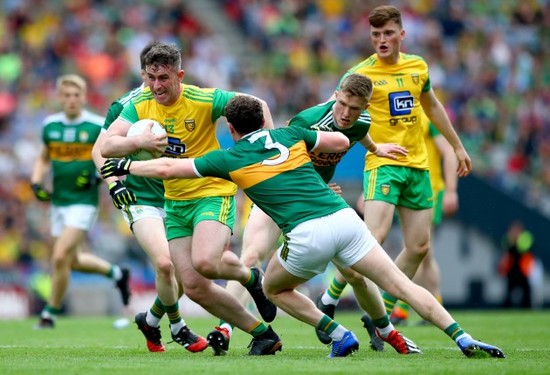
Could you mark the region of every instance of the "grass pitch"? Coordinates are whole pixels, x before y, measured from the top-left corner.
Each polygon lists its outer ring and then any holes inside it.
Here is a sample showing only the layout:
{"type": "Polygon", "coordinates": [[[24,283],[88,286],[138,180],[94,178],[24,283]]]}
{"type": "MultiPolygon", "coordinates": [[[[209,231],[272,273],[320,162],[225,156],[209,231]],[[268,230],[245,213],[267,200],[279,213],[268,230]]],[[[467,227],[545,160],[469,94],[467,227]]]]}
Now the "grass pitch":
{"type": "MultiPolygon", "coordinates": [[[[250,336],[238,330],[234,331],[228,355],[215,358],[209,348],[201,353],[191,353],[175,343],[167,344],[170,339],[167,321],[163,321],[162,328],[166,353],[148,353],[144,340],[134,324],[122,329],[113,329],[114,317],[60,317],[54,330],[33,330],[37,318],[18,321],[0,321],[0,374],[129,374],[133,375],[196,374],[268,375],[315,374],[454,374],[466,375],[479,374],[550,374],[550,311],[521,312],[517,311],[453,311],[453,316],[473,337],[500,347],[507,354],[507,359],[467,359],[445,334],[432,326],[414,326],[398,327],[402,332],[418,344],[423,351],[420,355],[401,356],[386,344],[386,352],[374,352],[369,349],[368,335],[361,325],[359,312],[337,312],[337,320],[355,332],[361,342],[360,350],[350,357],[331,359],[326,357],[331,349],[318,342],[312,327],[282,314],[271,324],[283,341],[283,350],[274,356],[252,357],[247,355],[250,336]]],[[[215,318],[187,318],[187,322],[195,333],[206,336],[217,322],[215,318]]]]}

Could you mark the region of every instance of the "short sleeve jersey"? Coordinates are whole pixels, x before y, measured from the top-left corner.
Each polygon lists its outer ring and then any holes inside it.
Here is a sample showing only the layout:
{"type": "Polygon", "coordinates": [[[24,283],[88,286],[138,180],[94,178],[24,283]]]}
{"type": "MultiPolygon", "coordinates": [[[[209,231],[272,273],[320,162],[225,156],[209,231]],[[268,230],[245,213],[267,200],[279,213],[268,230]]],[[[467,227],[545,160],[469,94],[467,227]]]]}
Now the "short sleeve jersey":
{"type": "MultiPolygon", "coordinates": [[[[143,205],[157,207],[164,207],[164,190],[163,181],[158,179],[139,177],[132,175],[128,175],[124,182],[126,187],[132,191],[136,195],[137,201],[136,205],[143,205]]],[[[113,122],[118,118],[124,107],[126,105],[133,99],[141,95],[142,91],[149,90],[142,85],[126,93],[114,102],[109,107],[103,128],[105,132],[113,122]]]]}
{"type": "Polygon", "coordinates": [[[318,141],[317,132],[293,126],[269,130],[262,129],[247,135],[240,140],[230,149],[215,151],[195,160],[194,167],[198,176],[215,176],[234,181],[258,207],[271,217],[284,233],[288,233],[297,225],[308,220],[328,215],[348,206],[344,199],[332,191],[315,170],[309,156],[309,150],[315,147],[318,141]]]}
{"type": "Polygon", "coordinates": [[[67,206],[77,204],[85,204],[97,206],[99,202],[99,186],[94,184],[84,189],[76,187],[76,179],[86,170],[91,177],[97,173],[92,157],[92,148],[101,131],[104,118],[85,109],[77,119],[69,120],[63,112],[50,115],[43,121],[42,140],[47,149],[52,164],[53,184],[52,203],[57,206],[67,206]]]}
{"type": "MultiPolygon", "coordinates": [[[[120,116],[127,121],[133,123],[141,119],[152,119],[158,121],[166,129],[169,139],[169,146],[177,158],[195,158],[203,155],[210,151],[221,149],[216,136],[216,121],[225,114],[225,106],[237,93],[211,88],[200,88],[192,85],[182,84],[182,93],[176,103],[170,106],[164,106],[156,102],[150,90],[143,91],[141,95],[132,100],[123,110],[120,116]]],[[[171,200],[187,200],[213,196],[231,196],[236,194],[237,186],[232,182],[213,177],[197,179],[176,179],[164,180],[165,198],[171,200]]]]}
{"type": "Polygon", "coordinates": [[[372,124],[369,133],[375,143],[395,143],[408,148],[408,156],[400,156],[395,160],[388,158],[382,158],[370,153],[366,154],[365,170],[370,170],[382,165],[396,165],[428,170],[427,150],[423,141],[422,110],[420,102],[421,93],[431,90],[427,63],[420,56],[401,53],[399,60],[396,64],[388,65],[379,60],[375,54],[353,67],[346,73],[340,82],[349,74],[356,73],[369,77],[373,83],[373,91],[370,101],[369,111],[372,117],[372,124]]]}
{"type": "MultiPolygon", "coordinates": [[[[370,114],[366,111],[363,111],[359,118],[351,127],[344,129],[339,128],[334,118],[333,109],[335,101],[333,100],[304,110],[293,117],[289,122],[289,126],[296,126],[317,131],[341,132],[349,138],[350,142],[350,149],[359,141],[365,137],[369,130],[371,122],[370,114]]],[[[347,152],[335,153],[326,153],[311,151],[310,156],[315,168],[327,184],[331,180],[335,172],[337,164],[340,162],[347,152]]]]}
{"type": "Polygon", "coordinates": [[[441,134],[438,129],[433,125],[425,114],[424,115],[425,139],[429,163],[429,171],[432,189],[434,194],[445,189],[445,185],[442,170],[442,160],[441,155],[435,143],[435,138],[442,135],[441,134]]]}

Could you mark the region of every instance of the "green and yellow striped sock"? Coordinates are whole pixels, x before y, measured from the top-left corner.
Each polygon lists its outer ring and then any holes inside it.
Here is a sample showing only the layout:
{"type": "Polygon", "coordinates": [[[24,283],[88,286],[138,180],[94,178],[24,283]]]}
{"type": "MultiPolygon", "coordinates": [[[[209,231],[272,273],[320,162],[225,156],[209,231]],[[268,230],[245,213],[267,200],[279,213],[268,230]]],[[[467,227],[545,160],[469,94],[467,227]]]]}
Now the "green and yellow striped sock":
{"type": "Polygon", "coordinates": [[[154,302],[149,311],[151,315],[160,320],[164,315],[166,311],[164,306],[160,300],[158,296],[157,296],[154,302]]]}
{"type": "Polygon", "coordinates": [[[316,328],[321,331],[325,332],[328,336],[329,335],[339,326],[339,324],[328,316],[326,315],[325,314],[318,324],[316,328]]]}
{"type": "Polygon", "coordinates": [[[455,341],[461,335],[465,333],[465,331],[457,324],[459,323],[454,322],[446,328],[445,328],[444,332],[452,339],[455,341]]]}
{"type": "Polygon", "coordinates": [[[254,327],[250,332],[250,334],[254,337],[258,336],[266,332],[268,329],[267,325],[263,322],[262,321],[258,321],[254,327]]]}
{"type": "Polygon", "coordinates": [[[385,305],[386,311],[388,315],[391,315],[393,309],[398,299],[390,295],[386,292],[383,292],[382,296],[385,305]]]}
{"type": "Polygon", "coordinates": [[[338,282],[338,280],[334,277],[326,292],[330,297],[336,300],[338,300],[341,296],[347,284],[346,282],[342,283],[338,282]]]}

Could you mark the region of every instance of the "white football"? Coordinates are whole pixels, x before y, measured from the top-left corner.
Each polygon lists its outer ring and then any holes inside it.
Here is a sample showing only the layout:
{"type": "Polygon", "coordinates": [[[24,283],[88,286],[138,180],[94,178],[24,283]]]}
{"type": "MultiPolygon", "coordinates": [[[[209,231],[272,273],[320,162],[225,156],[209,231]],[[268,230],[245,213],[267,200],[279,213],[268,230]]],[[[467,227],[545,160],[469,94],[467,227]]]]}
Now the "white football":
{"type": "MultiPolygon", "coordinates": [[[[142,119],[132,124],[128,130],[127,135],[128,137],[137,136],[143,133],[148,127],[153,122],[152,132],[156,135],[163,135],[167,134],[165,129],[157,121],[150,119],[142,119]]],[[[129,155],[135,160],[148,160],[162,156],[160,155],[152,155],[149,151],[143,150],[139,150],[129,155]]]]}

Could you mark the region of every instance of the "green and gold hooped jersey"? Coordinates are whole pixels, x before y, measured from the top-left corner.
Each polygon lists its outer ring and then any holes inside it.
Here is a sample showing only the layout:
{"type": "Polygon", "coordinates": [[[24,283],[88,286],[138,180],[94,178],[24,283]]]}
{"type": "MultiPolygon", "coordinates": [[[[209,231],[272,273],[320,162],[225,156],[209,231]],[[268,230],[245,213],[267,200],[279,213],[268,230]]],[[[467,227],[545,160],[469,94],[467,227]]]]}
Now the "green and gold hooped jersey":
{"type": "Polygon", "coordinates": [[[91,112],[84,110],[79,118],[70,121],[63,112],[50,115],[43,122],[42,139],[48,151],[52,166],[53,184],[52,203],[57,206],[65,206],[77,204],[87,204],[97,206],[99,201],[98,183],[84,189],[76,187],[76,178],[86,172],[90,176],[95,176],[97,172],[93,161],[91,152],[94,144],[100,133],[105,118],[91,112]]]}
{"type": "Polygon", "coordinates": [[[328,215],[348,206],[344,199],[332,191],[315,170],[308,153],[318,143],[318,133],[295,126],[270,130],[262,129],[245,136],[230,149],[215,151],[195,160],[194,167],[198,176],[215,176],[235,182],[258,207],[271,217],[284,233],[288,233],[297,225],[308,220],[328,215]]]}
{"type": "MultiPolygon", "coordinates": [[[[361,114],[359,118],[351,127],[344,129],[338,127],[333,114],[334,100],[333,100],[304,110],[293,117],[289,122],[289,126],[296,126],[317,131],[341,132],[349,138],[350,142],[350,149],[359,141],[365,137],[369,130],[371,122],[370,114],[366,111],[361,114]]],[[[331,180],[335,172],[337,164],[340,162],[347,152],[335,153],[324,153],[312,151],[310,156],[315,168],[327,184],[331,180]]]]}
{"type": "MultiPolygon", "coordinates": [[[[163,181],[159,179],[147,178],[131,175],[127,175],[123,184],[136,195],[137,200],[136,204],[164,208],[164,190],[163,181]]],[[[149,88],[143,85],[126,93],[114,102],[113,102],[108,110],[103,128],[105,132],[113,122],[118,118],[124,107],[126,105],[133,99],[141,95],[142,91],[148,91],[149,88]]]]}
{"type": "Polygon", "coordinates": [[[442,160],[441,155],[436,145],[435,140],[436,137],[442,135],[439,131],[433,124],[425,114],[423,114],[423,120],[425,132],[425,139],[429,163],[429,171],[432,189],[433,193],[436,194],[440,191],[444,190],[445,186],[442,169],[442,160]]]}
{"type": "Polygon", "coordinates": [[[431,90],[427,63],[420,56],[401,53],[398,63],[391,65],[384,64],[375,54],[350,69],[344,76],[340,82],[348,75],[354,73],[362,74],[370,78],[373,83],[373,91],[370,101],[369,111],[372,117],[372,123],[369,133],[375,143],[395,143],[408,149],[408,156],[398,156],[396,160],[378,157],[370,152],[366,154],[365,170],[370,170],[382,165],[396,165],[427,170],[428,166],[427,153],[423,139],[422,115],[423,111],[419,100],[422,93],[431,90]]]}
{"type": "MultiPolygon", "coordinates": [[[[124,109],[121,114],[122,118],[132,123],[142,119],[152,119],[158,121],[167,130],[169,142],[168,151],[174,158],[195,158],[203,155],[210,151],[220,149],[219,143],[216,137],[216,121],[225,114],[225,106],[237,93],[211,88],[201,88],[190,85],[182,84],[182,94],[175,104],[171,106],[165,106],[158,104],[149,90],[145,91],[138,97],[132,100],[124,109]]],[[[186,200],[212,196],[231,196],[236,194],[237,186],[231,182],[218,178],[209,177],[200,179],[178,179],[164,180],[165,198],[172,200],[186,200]]]]}

